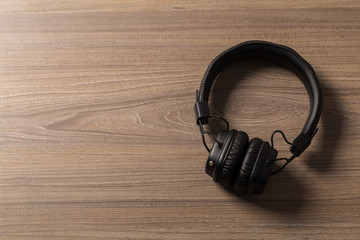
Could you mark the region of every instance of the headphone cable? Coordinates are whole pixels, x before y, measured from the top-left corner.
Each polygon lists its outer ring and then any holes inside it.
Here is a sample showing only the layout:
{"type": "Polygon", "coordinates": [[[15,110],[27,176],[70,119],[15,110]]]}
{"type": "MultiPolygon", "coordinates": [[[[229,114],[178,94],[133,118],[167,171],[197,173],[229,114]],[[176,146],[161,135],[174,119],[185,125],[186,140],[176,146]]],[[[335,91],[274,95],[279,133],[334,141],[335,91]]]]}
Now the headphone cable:
{"type": "MultiPolygon", "coordinates": [[[[296,158],[296,157],[297,156],[293,155],[289,158],[282,157],[284,158],[279,158],[275,159],[272,163],[277,161],[286,160],[286,162],[278,169],[270,174],[271,176],[276,174],[283,170],[292,160],[296,158]]],[[[294,144],[289,141],[288,141],[283,131],[280,130],[276,130],[272,133],[271,138],[271,147],[275,148],[274,147],[274,136],[276,133],[280,133],[282,136],[285,142],[291,146],[292,145],[294,144]]]]}

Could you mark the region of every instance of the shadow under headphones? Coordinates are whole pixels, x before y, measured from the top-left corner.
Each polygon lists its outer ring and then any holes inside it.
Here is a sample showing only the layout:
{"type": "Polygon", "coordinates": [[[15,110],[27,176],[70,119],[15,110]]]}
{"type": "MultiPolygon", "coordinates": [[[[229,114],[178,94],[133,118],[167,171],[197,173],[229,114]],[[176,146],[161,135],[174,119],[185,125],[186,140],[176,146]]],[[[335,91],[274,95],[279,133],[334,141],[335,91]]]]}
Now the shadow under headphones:
{"type": "Polygon", "coordinates": [[[306,150],[317,131],[317,125],[320,118],[322,106],[322,95],[319,83],[315,73],[311,65],[292,49],[285,46],[263,41],[247,41],[239,44],[225,51],[216,57],[209,65],[203,77],[199,91],[196,91],[195,113],[196,121],[201,133],[204,145],[209,152],[209,156],[206,163],[205,172],[212,177],[214,181],[219,182],[224,188],[232,188],[235,192],[262,193],[270,176],[280,171],[290,162],[306,150]],[[248,135],[242,131],[233,130],[229,131],[229,123],[223,118],[216,115],[210,115],[210,112],[208,103],[211,87],[220,71],[232,63],[237,61],[250,59],[271,61],[293,72],[300,78],[306,89],[310,100],[310,109],[308,117],[300,134],[294,139],[292,143],[287,140],[283,132],[279,130],[274,131],[271,137],[271,144],[256,137],[250,141],[248,135]],[[290,146],[290,151],[293,155],[289,158],[277,158],[278,151],[273,147],[273,135],[278,132],[281,133],[284,139],[290,146]],[[216,138],[204,129],[203,125],[208,123],[210,118],[218,118],[224,120],[227,126],[227,130],[221,130],[216,138]],[[214,144],[211,150],[207,147],[204,135],[207,134],[214,140],[214,144]],[[273,171],[274,162],[280,160],[287,160],[280,169],[273,171]]]}

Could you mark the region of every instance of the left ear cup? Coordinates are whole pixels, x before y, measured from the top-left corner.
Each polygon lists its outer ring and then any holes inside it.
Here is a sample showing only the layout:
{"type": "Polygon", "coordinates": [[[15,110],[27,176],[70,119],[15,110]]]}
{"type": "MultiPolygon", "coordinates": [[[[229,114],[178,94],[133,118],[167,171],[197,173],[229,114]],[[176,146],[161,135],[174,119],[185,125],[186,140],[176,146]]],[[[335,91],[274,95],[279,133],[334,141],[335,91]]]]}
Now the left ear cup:
{"type": "Polygon", "coordinates": [[[253,170],[255,164],[260,151],[261,147],[264,141],[258,138],[253,138],[250,142],[247,150],[245,154],[244,159],[240,168],[238,177],[237,178],[234,185],[234,190],[237,192],[241,192],[247,190],[249,186],[250,182],[250,180],[253,170]]]}
{"type": "Polygon", "coordinates": [[[244,153],[248,143],[248,138],[247,134],[243,132],[239,132],[235,130],[229,131],[220,131],[212,148],[210,152],[206,163],[205,170],[206,173],[213,178],[214,181],[218,182],[225,187],[230,186],[235,180],[238,173],[238,170],[241,164],[244,153]]]}
{"type": "Polygon", "coordinates": [[[245,132],[239,131],[236,134],[227,156],[220,174],[220,184],[224,187],[228,187],[234,183],[236,179],[237,173],[238,175],[238,170],[242,162],[243,157],[249,140],[248,136],[245,132]]]}

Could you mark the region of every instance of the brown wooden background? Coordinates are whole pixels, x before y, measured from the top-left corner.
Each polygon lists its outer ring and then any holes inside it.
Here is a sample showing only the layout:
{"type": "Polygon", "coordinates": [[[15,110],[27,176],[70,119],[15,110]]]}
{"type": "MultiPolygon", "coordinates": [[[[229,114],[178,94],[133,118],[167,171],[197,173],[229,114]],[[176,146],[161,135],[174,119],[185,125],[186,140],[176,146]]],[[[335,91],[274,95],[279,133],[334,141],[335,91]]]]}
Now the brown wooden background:
{"type": "MultiPolygon", "coordinates": [[[[359,139],[360,105],[360,6],[359,1],[234,1],[91,1],[0,1],[0,240],[29,239],[167,239],[360,239],[360,143],[359,139]],[[194,121],[193,108],[195,90],[209,62],[222,51],[243,41],[253,39],[265,40],[291,46],[314,66],[324,92],[324,107],[318,133],[308,151],[277,176],[272,177],[263,195],[237,197],[223,189],[203,173],[207,155],[194,121]]],[[[308,97],[300,81],[292,74],[276,66],[260,62],[235,63],[220,75],[214,89],[212,110],[228,119],[232,127],[246,131],[252,137],[268,139],[274,129],[282,128],[291,140],[298,134],[306,118],[308,109],[308,97]]],[[[278,137],[276,143],[281,156],[287,156],[287,147],[278,137]]]]}

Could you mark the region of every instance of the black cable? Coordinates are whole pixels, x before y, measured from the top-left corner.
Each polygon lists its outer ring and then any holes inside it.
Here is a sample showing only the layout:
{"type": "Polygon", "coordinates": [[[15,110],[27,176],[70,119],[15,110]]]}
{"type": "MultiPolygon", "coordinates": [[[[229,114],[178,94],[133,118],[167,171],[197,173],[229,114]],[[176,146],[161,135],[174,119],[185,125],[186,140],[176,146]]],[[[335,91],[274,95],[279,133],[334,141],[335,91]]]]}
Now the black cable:
{"type": "MultiPolygon", "coordinates": [[[[271,173],[271,175],[277,174],[278,173],[283,170],[286,166],[288,164],[295,158],[295,155],[294,155],[289,158],[284,158],[286,157],[280,158],[278,158],[273,161],[274,162],[282,160],[286,160],[286,162],[277,170],[271,173]]],[[[294,144],[289,141],[288,141],[283,131],[279,130],[277,130],[273,132],[271,136],[271,147],[274,147],[274,136],[276,133],[280,133],[282,136],[285,142],[290,145],[292,145],[294,144]]]]}
{"type": "Polygon", "coordinates": [[[227,127],[228,128],[226,128],[228,132],[229,128],[229,124],[228,121],[224,118],[218,115],[211,115],[213,116],[209,116],[209,118],[216,118],[224,121],[227,127]]]}
{"type": "Polygon", "coordinates": [[[288,159],[289,158],[281,158],[280,160],[280,158],[274,161],[281,160],[286,160],[286,161],[285,165],[284,163],[282,167],[275,171],[270,174],[271,176],[276,174],[283,170],[286,166],[288,164],[295,158],[294,154],[293,156],[288,159]]]}
{"type": "Polygon", "coordinates": [[[201,123],[198,124],[199,128],[202,138],[203,143],[207,151],[210,152],[210,150],[207,145],[206,143],[204,130],[201,123]]]}
{"type": "MultiPolygon", "coordinates": [[[[211,139],[218,144],[220,148],[222,147],[222,143],[217,140],[215,136],[213,136],[210,132],[205,130],[200,121],[200,119],[198,123],[198,124],[200,132],[202,136],[202,140],[205,147],[208,152],[210,152],[210,150],[206,143],[205,135],[211,136],[210,137],[211,139]]],[[[229,125],[228,121],[224,118],[218,115],[212,115],[208,117],[211,118],[216,118],[224,121],[226,125],[226,130],[228,131],[229,129],[229,125]]]]}
{"type": "Polygon", "coordinates": [[[274,136],[276,133],[280,133],[287,144],[288,143],[289,145],[293,145],[294,144],[287,140],[287,139],[284,133],[282,132],[284,131],[278,130],[277,130],[273,132],[271,136],[271,146],[274,147],[273,140],[274,136]]]}

